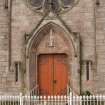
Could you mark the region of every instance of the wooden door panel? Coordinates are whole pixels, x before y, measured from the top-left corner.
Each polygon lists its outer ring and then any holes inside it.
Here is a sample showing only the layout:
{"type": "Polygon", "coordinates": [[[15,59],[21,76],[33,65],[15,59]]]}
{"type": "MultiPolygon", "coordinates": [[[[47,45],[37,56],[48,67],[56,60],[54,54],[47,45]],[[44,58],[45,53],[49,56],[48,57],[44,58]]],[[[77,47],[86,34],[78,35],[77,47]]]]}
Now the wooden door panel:
{"type": "Polygon", "coordinates": [[[39,72],[38,70],[38,75],[39,79],[38,77],[39,82],[38,80],[39,86],[39,94],[42,95],[46,95],[44,94],[48,95],[52,94],[52,81],[51,83],[52,80],[51,79],[52,75],[51,77],[52,72],[51,68],[52,70],[52,57],[48,55],[42,55],[40,56],[39,57],[39,61],[38,59],[39,63],[38,61],[39,66],[38,64],[39,69],[38,67],[39,72]]]}
{"type": "Polygon", "coordinates": [[[65,55],[55,55],[54,58],[54,80],[56,80],[56,83],[54,83],[54,94],[57,95],[66,95],[67,91],[68,78],[68,74],[67,61],[67,56],[65,55]]]}

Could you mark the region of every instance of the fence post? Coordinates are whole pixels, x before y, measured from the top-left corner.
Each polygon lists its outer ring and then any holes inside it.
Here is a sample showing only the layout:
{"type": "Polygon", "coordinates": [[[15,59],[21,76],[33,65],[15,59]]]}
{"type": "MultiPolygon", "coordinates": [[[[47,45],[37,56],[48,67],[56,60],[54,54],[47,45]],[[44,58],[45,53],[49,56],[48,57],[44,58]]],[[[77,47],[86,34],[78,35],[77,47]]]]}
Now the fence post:
{"type": "Polygon", "coordinates": [[[80,105],[82,105],[82,96],[79,97],[80,105]]]}
{"type": "Polygon", "coordinates": [[[68,99],[68,101],[69,105],[72,105],[72,93],[71,91],[68,99]]]}
{"type": "Polygon", "coordinates": [[[44,96],[44,105],[46,105],[47,101],[46,103],[46,96],[44,96]]]}
{"type": "Polygon", "coordinates": [[[23,105],[23,100],[22,93],[20,93],[20,105],[23,105]]]}

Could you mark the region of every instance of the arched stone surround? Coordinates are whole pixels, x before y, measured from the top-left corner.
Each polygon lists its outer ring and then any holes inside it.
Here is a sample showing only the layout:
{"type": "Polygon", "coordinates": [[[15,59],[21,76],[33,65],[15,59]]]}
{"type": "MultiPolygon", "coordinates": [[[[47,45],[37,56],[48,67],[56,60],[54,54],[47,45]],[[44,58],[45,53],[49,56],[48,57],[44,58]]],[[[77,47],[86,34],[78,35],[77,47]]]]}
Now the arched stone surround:
{"type": "Polygon", "coordinates": [[[35,32],[29,40],[26,47],[26,57],[27,55],[26,62],[26,69],[27,67],[26,74],[26,85],[28,90],[30,90],[37,86],[37,61],[38,55],[43,54],[62,54],[62,53],[67,55],[68,56],[69,74],[70,87],[74,89],[78,94],[79,92],[79,80],[80,76],[78,72],[80,68],[79,61],[79,39],[78,34],[74,39],[73,37],[73,33],[71,33],[66,30],[62,27],[58,25],[53,22],[50,22],[42,26],[39,30],[35,32]],[[54,35],[54,46],[50,46],[48,45],[49,41],[50,33],[50,31],[51,29],[54,35]]]}

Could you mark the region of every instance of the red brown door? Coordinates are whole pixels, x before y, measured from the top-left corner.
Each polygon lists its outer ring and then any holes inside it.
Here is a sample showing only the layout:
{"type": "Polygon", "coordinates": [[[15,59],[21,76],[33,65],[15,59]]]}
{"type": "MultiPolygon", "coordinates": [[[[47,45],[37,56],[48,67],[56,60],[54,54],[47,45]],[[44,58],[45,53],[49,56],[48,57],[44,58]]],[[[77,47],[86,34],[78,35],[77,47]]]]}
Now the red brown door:
{"type": "Polygon", "coordinates": [[[40,55],[38,58],[38,76],[39,90],[39,94],[42,95],[65,95],[67,92],[68,76],[67,58],[68,57],[64,54],[59,54],[61,55],[55,54],[51,54],[53,55],[40,55]]]}

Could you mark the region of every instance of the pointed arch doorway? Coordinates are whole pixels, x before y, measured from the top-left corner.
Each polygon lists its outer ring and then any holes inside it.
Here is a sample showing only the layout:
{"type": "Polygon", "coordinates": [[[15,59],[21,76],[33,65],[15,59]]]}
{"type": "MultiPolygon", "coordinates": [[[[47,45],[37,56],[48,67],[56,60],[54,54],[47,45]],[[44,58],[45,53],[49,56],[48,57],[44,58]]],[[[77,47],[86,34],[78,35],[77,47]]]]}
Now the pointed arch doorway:
{"type": "Polygon", "coordinates": [[[39,91],[39,95],[66,95],[67,93],[68,77],[68,70],[67,59],[67,55],[65,54],[42,54],[38,56],[38,77],[39,91]]]}
{"type": "Polygon", "coordinates": [[[27,65],[27,86],[29,91],[35,89],[35,94],[40,95],[66,95],[67,93],[67,85],[70,87],[72,87],[72,77],[73,79],[72,72],[72,63],[74,59],[75,51],[76,53],[75,49],[71,35],[61,27],[58,25],[54,23],[51,22],[46,24],[37,31],[35,33],[31,38],[28,43],[26,53],[27,57],[26,61],[27,65]],[[37,87],[39,88],[36,88],[37,87]],[[38,93],[40,94],[37,94],[38,93]]]}

